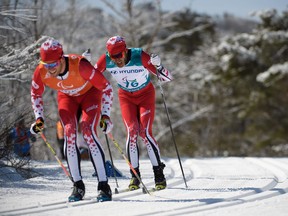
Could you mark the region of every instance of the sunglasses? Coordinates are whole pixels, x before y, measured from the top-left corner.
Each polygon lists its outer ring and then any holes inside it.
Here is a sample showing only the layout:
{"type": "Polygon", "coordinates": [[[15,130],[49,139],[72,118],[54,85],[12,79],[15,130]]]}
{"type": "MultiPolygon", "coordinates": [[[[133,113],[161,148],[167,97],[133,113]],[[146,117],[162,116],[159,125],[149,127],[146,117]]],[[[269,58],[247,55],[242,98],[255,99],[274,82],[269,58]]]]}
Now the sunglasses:
{"type": "Polygon", "coordinates": [[[46,63],[41,61],[42,65],[43,64],[46,69],[51,69],[57,67],[60,63],[60,59],[55,62],[51,63],[46,63]]]}
{"type": "Polygon", "coordinates": [[[123,51],[119,53],[114,55],[109,54],[110,58],[112,59],[116,59],[123,58],[125,55],[125,51],[123,51]]]}

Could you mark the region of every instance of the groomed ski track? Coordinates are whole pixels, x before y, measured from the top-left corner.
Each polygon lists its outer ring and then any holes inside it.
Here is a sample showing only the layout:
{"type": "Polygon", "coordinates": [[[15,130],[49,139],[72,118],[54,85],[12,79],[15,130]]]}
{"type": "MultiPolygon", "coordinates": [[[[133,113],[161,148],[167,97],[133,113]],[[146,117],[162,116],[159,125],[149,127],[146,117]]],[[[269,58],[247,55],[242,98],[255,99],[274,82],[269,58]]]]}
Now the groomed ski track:
{"type": "MultiPolygon", "coordinates": [[[[211,215],[216,211],[227,211],[233,207],[247,204],[251,206],[274,197],[280,198],[288,192],[288,158],[246,158],[230,157],[226,158],[181,159],[188,188],[185,187],[178,159],[164,159],[166,166],[165,171],[168,187],[162,191],[153,192],[152,195],[144,194],[139,190],[129,192],[125,191],[129,183],[129,176],[128,166],[125,161],[119,160],[114,161],[114,164],[127,178],[117,178],[120,194],[114,194],[116,186],[114,177],[110,177],[109,181],[113,195],[113,202],[96,203],[96,191],[97,179],[92,177],[93,169],[90,161],[81,161],[83,180],[86,186],[86,195],[83,201],[72,203],[66,201],[71,192],[71,183],[55,162],[49,163],[33,162],[32,166],[39,172],[46,175],[22,181],[7,183],[0,187],[1,193],[0,215],[76,215],[99,215],[128,216],[137,215],[141,216],[156,215],[163,216],[186,215],[211,215]]],[[[150,160],[140,160],[140,167],[142,179],[148,190],[154,187],[154,181],[150,160]]]]}

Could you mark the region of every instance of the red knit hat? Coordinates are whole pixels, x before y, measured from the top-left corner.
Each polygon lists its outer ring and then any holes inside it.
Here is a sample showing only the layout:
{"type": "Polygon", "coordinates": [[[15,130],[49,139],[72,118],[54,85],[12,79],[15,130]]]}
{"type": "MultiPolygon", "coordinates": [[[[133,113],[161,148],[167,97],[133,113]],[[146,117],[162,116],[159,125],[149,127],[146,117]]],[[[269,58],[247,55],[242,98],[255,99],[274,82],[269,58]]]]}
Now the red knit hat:
{"type": "Polygon", "coordinates": [[[114,36],[110,38],[109,39],[106,43],[106,47],[109,54],[111,55],[115,55],[122,52],[126,50],[126,44],[124,38],[120,36],[114,36]]]}
{"type": "Polygon", "coordinates": [[[40,54],[41,60],[43,63],[48,62],[54,62],[59,60],[63,55],[63,51],[62,46],[57,40],[53,39],[47,39],[41,46],[40,50],[40,54]]]}

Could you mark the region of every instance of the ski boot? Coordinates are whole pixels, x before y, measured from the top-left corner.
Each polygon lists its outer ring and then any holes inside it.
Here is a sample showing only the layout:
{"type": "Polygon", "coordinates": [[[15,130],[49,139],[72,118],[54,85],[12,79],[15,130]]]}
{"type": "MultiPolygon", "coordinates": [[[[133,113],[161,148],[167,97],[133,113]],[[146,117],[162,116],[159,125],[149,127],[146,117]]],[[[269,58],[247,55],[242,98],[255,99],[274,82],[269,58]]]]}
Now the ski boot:
{"type": "Polygon", "coordinates": [[[97,201],[100,202],[111,201],[112,199],[112,194],[111,189],[107,181],[103,182],[99,182],[98,185],[98,192],[97,201]]]}
{"type": "Polygon", "coordinates": [[[82,180],[75,182],[74,183],[73,190],[71,195],[69,196],[68,200],[69,202],[73,202],[82,200],[85,194],[85,186],[82,180]]]}
{"type": "MultiPolygon", "coordinates": [[[[131,175],[132,173],[132,179],[131,177],[130,183],[128,187],[129,191],[131,191],[136,190],[140,188],[140,182],[132,170],[130,170],[131,175]]],[[[140,173],[139,168],[134,168],[138,175],[140,178],[140,173]]]]}
{"type": "Polygon", "coordinates": [[[167,184],[166,185],[166,180],[164,175],[163,172],[165,165],[164,163],[160,163],[160,165],[158,166],[153,166],[154,175],[155,185],[155,190],[162,190],[166,188],[167,184]]]}

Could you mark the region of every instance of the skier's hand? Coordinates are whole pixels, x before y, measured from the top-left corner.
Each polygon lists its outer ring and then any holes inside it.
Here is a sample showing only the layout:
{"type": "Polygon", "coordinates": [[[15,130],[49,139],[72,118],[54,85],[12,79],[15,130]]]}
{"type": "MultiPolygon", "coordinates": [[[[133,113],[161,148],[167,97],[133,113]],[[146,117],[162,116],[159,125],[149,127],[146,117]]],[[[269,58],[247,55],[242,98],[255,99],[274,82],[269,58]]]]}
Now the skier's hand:
{"type": "Polygon", "coordinates": [[[87,49],[83,54],[82,52],[82,56],[86,58],[90,63],[91,61],[91,54],[90,49],[87,49]]]}
{"type": "Polygon", "coordinates": [[[160,57],[156,54],[151,54],[150,59],[150,60],[152,64],[153,65],[157,67],[157,68],[160,67],[161,67],[161,61],[160,57]]]}
{"type": "Polygon", "coordinates": [[[156,54],[151,54],[150,59],[151,63],[155,66],[156,66],[158,75],[157,75],[159,80],[162,82],[168,82],[172,80],[173,78],[171,73],[165,68],[161,65],[161,61],[160,57],[156,54]]]}
{"type": "Polygon", "coordinates": [[[161,83],[163,83],[170,82],[173,78],[172,74],[165,68],[163,67],[159,69],[157,69],[158,73],[158,77],[161,83]]]}
{"type": "Polygon", "coordinates": [[[32,134],[36,134],[42,132],[42,131],[44,128],[44,121],[42,117],[39,117],[36,121],[36,122],[31,125],[30,131],[32,134]]]}
{"type": "Polygon", "coordinates": [[[102,128],[102,131],[106,134],[110,133],[112,131],[113,125],[112,121],[111,121],[109,116],[105,115],[101,116],[100,124],[100,128],[102,128]]]}

